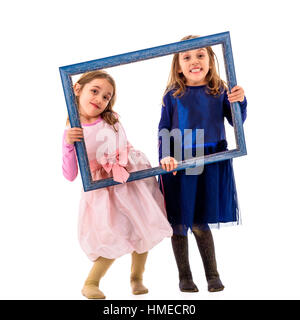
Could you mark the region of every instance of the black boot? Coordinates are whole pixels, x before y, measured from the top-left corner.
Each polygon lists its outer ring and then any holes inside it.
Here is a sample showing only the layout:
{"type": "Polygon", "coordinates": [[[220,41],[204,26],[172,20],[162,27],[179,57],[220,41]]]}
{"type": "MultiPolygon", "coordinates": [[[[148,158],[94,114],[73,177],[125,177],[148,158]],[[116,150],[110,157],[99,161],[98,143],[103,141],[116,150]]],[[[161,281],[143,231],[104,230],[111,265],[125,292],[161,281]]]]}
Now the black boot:
{"type": "Polygon", "coordinates": [[[212,234],[209,228],[205,230],[195,229],[193,227],[193,232],[196,239],[197,243],[202,259],[205,271],[206,278],[208,283],[208,291],[212,292],[221,291],[224,289],[224,286],[220,280],[216,262],[214,244],[212,234]]]}
{"type": "Polygon", "coordinates": [[[187,236],[175,235],[173,235],[171,239],[172,243],[173,250],[177,265],[179,273],[179,287],[182,292],[198,292],[198,287],[194,284],[191,271],[190,268],[188,256],[188,241],[187,236]]]}

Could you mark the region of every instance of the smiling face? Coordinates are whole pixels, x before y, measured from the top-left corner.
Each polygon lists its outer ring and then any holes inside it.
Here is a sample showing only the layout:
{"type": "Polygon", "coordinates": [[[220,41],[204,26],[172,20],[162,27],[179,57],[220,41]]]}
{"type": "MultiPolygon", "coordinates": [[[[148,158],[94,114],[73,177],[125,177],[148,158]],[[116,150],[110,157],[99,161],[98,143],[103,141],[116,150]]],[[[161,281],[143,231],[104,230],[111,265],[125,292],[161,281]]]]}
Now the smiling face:
{"type": "Polygon", "coordinates": [[[114,91],[113,86],[105,79],[100,78],[96,78],[82,86],[76,82],[74,89],[75,94],[78,98],[79,106],[79,112],[81,117],[86,121],[91,122],[98,119],[99,115],[103,112],[108,105],[113,95],[114,91]]]}
{"type": "Polygon", "coordinates": [[[206,77],[209,71],[209,56],[206,48],[197,49],[180,53],[179,54],[179,60],[178,58],[179,67],[178,72],[183,74],[186,80],[186,85],[192,86],[196,86],[203,85],[207,84],[206,77]]]}

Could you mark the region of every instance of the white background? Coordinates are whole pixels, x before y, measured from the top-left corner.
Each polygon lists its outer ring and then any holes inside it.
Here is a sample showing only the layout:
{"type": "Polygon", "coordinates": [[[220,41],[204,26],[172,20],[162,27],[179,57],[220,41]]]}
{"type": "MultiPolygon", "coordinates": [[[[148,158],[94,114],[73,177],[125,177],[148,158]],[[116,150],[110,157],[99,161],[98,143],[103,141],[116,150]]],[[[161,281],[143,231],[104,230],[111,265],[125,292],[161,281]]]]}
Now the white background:
{"type": "MultiPolygon", "coordinates": [[[[248,101],[248,117],[244,125],[248,155],[234,160],[234,166],[242,217],[242,226],[213,230],[219,271],[226,288],[222,293],[208,293],[201,260],[194,239],[190,236],[190,264],[199,292],[191,294],[181,293],[178,289],[177,271],[169,238],[150,251],[144,278],[149,290],[149,295],[132,296],[129,285],[130,255],[123,256],[114,263],[101,283],[101,288],[109,299],[299,299],[300,270],[299,251],[299,150],[299,47],[298,42],[299,18],[296,1],[206,1],[74,1],[46,2],[29,0],[2,2],[0,9],[1,47],[1,133],[0,270],[0,299],[84,299],[79,292],[92,264],[80,248],[77,238],[77,222],[78,204],[82,185],[80,176],[72,183],[64,179],[61,168],[61,143],[67,112],[58,67],[179,41],[185,35],[194,34],[203,36],[230,30],[238,84],[244,88],[248,101]]],[[[129,139],[134,146],[147,154],[153,165],[156,165],[156,139],[160,110],[160,100],[166,84],[170,65],[170,57],[111,69],[111,74],[116,77],[118,96],[115,108],[120,114],[129,139]]]]}

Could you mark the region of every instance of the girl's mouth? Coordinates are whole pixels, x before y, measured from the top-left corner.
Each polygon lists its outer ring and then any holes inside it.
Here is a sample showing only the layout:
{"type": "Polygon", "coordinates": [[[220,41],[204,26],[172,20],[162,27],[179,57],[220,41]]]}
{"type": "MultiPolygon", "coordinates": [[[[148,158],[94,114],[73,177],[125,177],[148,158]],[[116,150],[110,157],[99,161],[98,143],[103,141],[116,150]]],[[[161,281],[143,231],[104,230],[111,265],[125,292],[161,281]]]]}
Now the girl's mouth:
{"type": "Polygon", "coordinates": [[[91,103],[95,108],[99,109],[101,108],[97,105],[93,103],[91,103]]]}
{"type": "Polygon", "coordinates": [[[202,68],[194,68],[189,71],[192,73],[198,73],[202,71],[202,68]]]}

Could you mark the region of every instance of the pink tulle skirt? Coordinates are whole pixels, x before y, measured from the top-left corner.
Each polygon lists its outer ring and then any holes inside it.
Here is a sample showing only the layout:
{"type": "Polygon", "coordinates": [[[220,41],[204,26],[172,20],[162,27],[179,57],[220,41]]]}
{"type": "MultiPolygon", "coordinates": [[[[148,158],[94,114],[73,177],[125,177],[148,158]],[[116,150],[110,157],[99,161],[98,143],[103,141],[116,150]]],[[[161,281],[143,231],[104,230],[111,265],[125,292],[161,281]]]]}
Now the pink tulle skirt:
{"type": "MultiPolygon", "coordinates": [[[[101,256],[109,259],[113,259],[134,251],[141,253],[148,251],[166,237],[172,236],[172,229],[167,219],[164,203],[164,199],[154,176],[146,179],[139,180],[86,192],[82,192],[79,211],[79,216],[78,233],[80,245],[89,258],[94,261],[101,256]]],[[[144,154],[131,148],[125,169],[130,172],[146,169],[152,167],[144,154]],[[140,161],[137,163],[132,160],[137,153],[140,161]]],[[[111,174],[106,172],[101,166],[90,165],[93,179],[96,180],[108,178],[112,176],[111,174]]]]}

